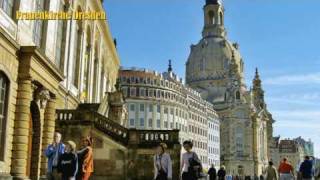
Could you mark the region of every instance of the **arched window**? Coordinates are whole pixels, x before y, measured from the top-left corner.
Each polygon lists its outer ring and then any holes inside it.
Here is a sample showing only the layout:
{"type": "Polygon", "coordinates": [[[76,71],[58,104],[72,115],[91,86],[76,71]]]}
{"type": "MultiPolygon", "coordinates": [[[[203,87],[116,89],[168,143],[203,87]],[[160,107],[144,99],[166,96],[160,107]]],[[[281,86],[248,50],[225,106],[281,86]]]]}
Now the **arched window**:
{"type": "Polygon", "coordinates": [[[6,125],[7,115],[7,107],[8,103],[7,102],[8,98],[9,82],[8,78],[6,76],[3,72],[0,72],[0,148],[0,159],[1,161],[4,160],[5,142],[6,137],[5,136],[6,125]]]}
{"type": "Polygon", "coordinates": [[[263,127],[261,128],[260,129],[260,156],[263,161],[264,159],[265,149],[264,132],[265,132],[263,127]]]}
{"type": "Polygon", "coordinates": [[[244,132],[242,127],[237,127],[235,131],[236,148],[237,155],[238,154],[242,154],[244,150],[244,132]]]}
{"type": "MultiPolygon", "coordinates": [[[[66,23],[67,21],[62,20],[58,20],[57,23],[57,36],[56,41],[55,58],[55,63],[58,68],[63,71],[64,67],[64,61],[63,61],[65,49],[65,44],[64,40],[66,39],[66,31],[65,26],[66,28],[66,23]]],[[[64,11],[64,5],[60,0],[59,10],[60,12],[64,11]]]]}
{"type": "MultiPolygon", "coordinates": [[[[37,47],[42,47],[43,45],[42,39],[43,37],[43,23],[44,21],[39,19],[35,19],[37,20],[34,20],[33,35],[33,41],[37,47]]],[[[44,2],[46,1],[40,0],[35,0],[35,8],[34,8],[36,12],[43,12],[44,10],[44,2]]]]}
{"type": "Polygon", "coordinates": [[[203,57],[200,61],[199,67],[200,71],[204,71],[205,69],[205,60],[203,57]]]}
{"type": "Polygon", "coordinates": [[[236,93],[236,99],[239,100],[240,100],[240,92],[238,90],[236,93]]]}
{"type": "MultiPolygon", "coordinates": [[[[99,85],[100,83],[98,79],[99,71],[100,70],[98,69],[103,70],[99,68],[99,53],[100,55],[99,50],[99,41],[95,41],[94,50],[94,67],[93,72],[94,70],[93,74],[94,72],[93,81],[93,96],[96,101],[98,98],[98,90],[100,86],[99,85]]],[[[99,90],[102,91],[102,89],[99,90]]]]}
{"type": "MultiPolygon", "coordinates": [[[[76,24],[76,30],[74,36],[74,50],[73,54],[72,73],[73,73],[71,78],[72,82],[75,87],[79,88],[80,76],[80,62],[82,51],[82,36],[83,38],[82,29],[82,21],[80,20],[78,20],[76,24]]],[[[81,10],[82,9],[78,8],[78,11],[81,12],[81,10]]]]}
{"type": "Polygon", "coordinates": [[[89,84],[90,71],[89,68],[91,56],[91,34],[90,27],[87,28],[86,37],[86,49],[83,65],[83,75],[82,88],[82,92],[86,95],[85,99],[87,103],[90,99],[89,84]]]}
{"type": "Polygon", "coordinates": [[[224,23],[223,16],[222,12],[220,12],[220,24],[223,25],[224,23]]]}
{"type": "Polygon", "coordinates": [[[11,12],[13,12],[14,0],[0,0],[0,7],[8,16],[12,17],[13,13],[11,12]]]}
{"type": "Polygon", "coordinates": [[[214,12],[212,11],[210,11],[208,12],[209,24],[214,24],[215,23],[215,19],[214,12]]]}

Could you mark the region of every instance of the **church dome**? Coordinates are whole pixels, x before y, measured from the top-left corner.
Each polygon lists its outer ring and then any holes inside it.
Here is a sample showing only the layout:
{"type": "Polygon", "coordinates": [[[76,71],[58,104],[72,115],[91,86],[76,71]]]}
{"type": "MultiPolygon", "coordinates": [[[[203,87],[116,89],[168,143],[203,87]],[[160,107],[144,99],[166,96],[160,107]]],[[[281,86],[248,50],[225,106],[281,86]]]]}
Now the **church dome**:
{"type": "Polygon", "coordinates": [[[205,37],[196,45],[192,45],[190,54],[187,63],[187,82],[197,81],[202,80],[214,80],[222,78],[228,73],[229,69],[229,64],[231,63],[231,59],[234,58],[238,66],[240,73],[243,70],[241,56],[238,50],[238,46],[235,42],[234,45],[223,37],[205,37]]]}
{"type": "Polygon", "coordinates": [[[204,6],[204,26],[202,34],[202,39],[195,45],[191,45],[191,51],[186,64],[186,83],[191,87],[202,93],[202,97],[212,102],[218,102],[226,100],[227,89],[232,85],[235,87],[244,85],[243,61],[239,52],[239,48],[237,43],[232,43],[227,40],[224,25],[224,9],[221,3],[211,3],[219,1],[208,0],[206,6],[204,6]],[[237,80],[230,80],[230,74],[236,74],[237,80]]]}

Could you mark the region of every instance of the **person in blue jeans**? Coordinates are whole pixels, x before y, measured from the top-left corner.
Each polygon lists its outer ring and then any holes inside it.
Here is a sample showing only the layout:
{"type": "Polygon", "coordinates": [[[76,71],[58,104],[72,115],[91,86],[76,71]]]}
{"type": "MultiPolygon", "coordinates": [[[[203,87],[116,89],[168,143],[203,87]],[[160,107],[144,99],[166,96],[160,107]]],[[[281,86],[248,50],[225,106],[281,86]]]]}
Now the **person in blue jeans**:
{"type": "Polygon", "coordinates": [[[60,178],[58,174],[58,165],[59,159],[64,152],[65,150],[65,146],[61,141],[61,134],[57,132],[54,135],[54,139],[53,143],[48,146],[45,151],[45,154],[48,159],[47,170],[47,179],[50,180],[60,180],[60,178]]]}
{"type": "Polygon", "coordinates": [[[299,171],[301,175],[302,179],[303,180],[312,180],[313,178],[313,162],[311,161],[309,156],[305,156],[305,159],[300,166],[299,171]]]}

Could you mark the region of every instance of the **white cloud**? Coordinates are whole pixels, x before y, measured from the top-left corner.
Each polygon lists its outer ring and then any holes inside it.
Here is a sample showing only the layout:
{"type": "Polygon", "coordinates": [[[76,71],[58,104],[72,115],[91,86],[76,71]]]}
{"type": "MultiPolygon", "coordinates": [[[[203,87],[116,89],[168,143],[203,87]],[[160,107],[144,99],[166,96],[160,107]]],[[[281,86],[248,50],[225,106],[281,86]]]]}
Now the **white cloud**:
{"type": "Polygon", "coordinates": [[[264,80],[264,84],[269,85],[288,85],[307,84],[320,84],[320,72],[316,72],[318,73],[305,74],[295,75],[286,75],[275,77],[268,78],[264,80]]]}

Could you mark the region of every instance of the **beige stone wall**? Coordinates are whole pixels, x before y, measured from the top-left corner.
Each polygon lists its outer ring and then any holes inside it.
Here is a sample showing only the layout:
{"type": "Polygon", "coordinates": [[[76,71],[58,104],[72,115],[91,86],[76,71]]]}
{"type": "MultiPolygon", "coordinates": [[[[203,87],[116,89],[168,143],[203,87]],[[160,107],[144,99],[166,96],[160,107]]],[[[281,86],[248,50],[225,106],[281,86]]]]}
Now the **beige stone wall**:
{"type": "Polygon", "coordinates": [[[4,157],[3,161],[1,156],[0,159],[0,174],[10,174],[10,169],[12,153],[11,151],[12,149],[14,119],[15,117],[15,110],[17,91],[17,85],[16,81],[18,74],[18,61],[16,53],[18,47],[10,42],[8,39],[13,40],[9,37],[5,37],[0,31],[0,69],[8,78],[10,82],[8,101],[7,116],[4,123],[6,123],[5,142],[5,148],[4,157]]]}

